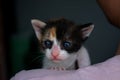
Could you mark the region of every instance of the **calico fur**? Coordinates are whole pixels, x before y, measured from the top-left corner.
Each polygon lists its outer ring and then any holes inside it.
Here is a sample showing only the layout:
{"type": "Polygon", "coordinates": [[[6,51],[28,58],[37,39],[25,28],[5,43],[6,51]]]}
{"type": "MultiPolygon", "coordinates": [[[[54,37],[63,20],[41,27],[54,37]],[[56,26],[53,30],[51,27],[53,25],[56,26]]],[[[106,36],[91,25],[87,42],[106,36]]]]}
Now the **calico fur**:
{"type": "Polygon", "coordinates": [[[83,44],[86,39],[90,34],[92,31],[94,27],[95,26],[91,23],[90,23],[83,25],[77,25],[73,22],[69,20],[62,18],[63,19],[58,19],[50,20],[44,23],[44,22],[37,20],[32,20],[32,24],[35,31],[35,32],[40,44],[40,49],[45,55],[43,62],[43,68],[47,69],[52,68],[60,69],[71,70],[75,69],[75,63],[77,60],[78,64],[78,68],[83,67],[90,65],[90,61],[89,54],[85,47],[84,48],[83,44]],[[45,46],[49,43],[49,45],[45,46]],[[69,48],[68,46],[69,44],[69,48]],[[65,47],[66,46],[68,47],[65,47]],[[57,60],[54,60],[55,59],[57,60]]]}

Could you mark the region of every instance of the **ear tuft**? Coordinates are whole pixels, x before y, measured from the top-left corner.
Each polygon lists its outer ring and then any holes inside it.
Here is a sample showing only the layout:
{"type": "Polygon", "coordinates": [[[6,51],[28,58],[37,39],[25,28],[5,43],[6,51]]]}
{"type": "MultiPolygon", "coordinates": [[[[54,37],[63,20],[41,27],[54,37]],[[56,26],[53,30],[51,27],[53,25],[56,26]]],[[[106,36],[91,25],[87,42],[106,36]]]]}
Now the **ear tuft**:
{"type": "Polygon", "coordinates": [[[83,25],[82,32],[83,39],[85,39],[89,37],[92,32],[94,28],[94,24],[90,23],[83,25]]]}
{"type": "Polygon", "coordinates": [[[44,28],[46,25],[47,24],[41,21],[36,19],[32,19],[31,22],[36,35],[39,40],[41,39],[41,28],[44,28]]]}

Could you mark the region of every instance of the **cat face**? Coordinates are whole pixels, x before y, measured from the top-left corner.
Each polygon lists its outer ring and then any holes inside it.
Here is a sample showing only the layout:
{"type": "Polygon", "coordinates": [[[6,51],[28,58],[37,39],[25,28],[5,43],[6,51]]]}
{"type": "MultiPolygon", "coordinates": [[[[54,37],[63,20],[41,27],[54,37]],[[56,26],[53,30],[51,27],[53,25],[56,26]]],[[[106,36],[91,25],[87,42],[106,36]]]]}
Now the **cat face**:
{"type": "Polygon", "coordinates": [[[92,31],[94,27],[94,25],[89,23],[90,24],[80,25],[75,25],[75,23],[71,21],[64,19],[59,19],[57,20],[51,20],[45,23],[39,20],[32,20],[32,24],[35,31],[37,37],[40,43],[41,50],[44,52],[47,58],[54,62],[59,62],[64,60],[68,58],[72,55],[74,54],[80,49],[83,42],[90,34],[92,31]]]}

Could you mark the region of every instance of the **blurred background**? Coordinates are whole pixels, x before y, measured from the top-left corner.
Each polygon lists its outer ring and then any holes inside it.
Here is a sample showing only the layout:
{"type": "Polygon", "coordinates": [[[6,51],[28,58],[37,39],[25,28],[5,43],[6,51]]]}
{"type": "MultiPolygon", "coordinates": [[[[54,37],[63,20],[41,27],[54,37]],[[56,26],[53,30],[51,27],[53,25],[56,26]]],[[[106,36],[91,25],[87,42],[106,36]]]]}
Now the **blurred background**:
{"type": "Polygon", "coordinates": [[[102,11],[99,7],[96,1],[97,0],[0,0],[0,80],[7,80],[11,77],[16,73],[24,69],[31,69],[40,68],[41,62],[42,57],[38,58],[41,54],[39,52],[38,48],[38,43],[34,32],[31,23],[31,19],[41,19],[39,20],[45,21],[52,18],[58,18],[63,17],[73,21],[77,23],[77,24],[82,23],[82,24],[91,22],[94,23],[95,27],[93,32],[86,42],[85,45],[87,48],[90,54],[92,64],[96,64],[97,63],[102,62],[115,55],[115,54],[118,44],[120,40],[120,30],[115,27],[108,22],[102,11]]]}

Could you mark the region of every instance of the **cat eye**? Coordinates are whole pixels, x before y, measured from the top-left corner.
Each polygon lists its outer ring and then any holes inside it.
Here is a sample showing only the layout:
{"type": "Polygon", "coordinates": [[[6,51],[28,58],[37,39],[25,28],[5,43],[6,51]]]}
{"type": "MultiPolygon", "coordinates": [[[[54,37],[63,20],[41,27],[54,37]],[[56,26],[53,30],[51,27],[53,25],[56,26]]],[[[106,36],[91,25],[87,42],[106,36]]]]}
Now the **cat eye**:
{"type": "Polygon", "coordinates": [[[47,48],[51,48],[53,43],[53,42],[49,40],[45,40],[44,42],[44,46],[47,48]]]}
{"type": "Polygon", "coordinates": [[[70,48],[72,44],[70,43],[72,42],[64,41],[66,42],[62,42],[64,43],[62,44],[64,48],[68,49],[69,48],[70,48]]]}

